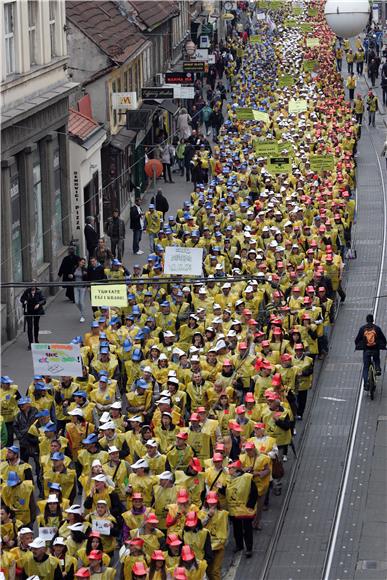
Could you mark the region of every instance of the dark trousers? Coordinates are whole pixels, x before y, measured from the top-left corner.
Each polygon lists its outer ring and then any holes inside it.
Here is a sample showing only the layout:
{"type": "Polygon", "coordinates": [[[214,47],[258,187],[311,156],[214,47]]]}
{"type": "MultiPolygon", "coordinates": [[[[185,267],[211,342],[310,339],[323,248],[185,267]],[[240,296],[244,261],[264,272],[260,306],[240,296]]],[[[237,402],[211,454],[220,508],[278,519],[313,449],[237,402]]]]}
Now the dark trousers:
{"type": "Polygon", "coordinates": [[[20,457],[22,461],[28,463],[32,466],[31,462],[29,460],[31,457],[34,461],[35,467],[36,477],[38,488],[41,494],[43,493],[43,484],[41,474],[41,469],[39,457],[39,450],[33,447],[28,444],[24,444],[20,440],[20,457]]]}
{"type": "Polygon", "coordinates": [[[380,351],[378,350],[373,351],[369,350],[365,350],[364,352],[363,350],[363,377],[364,383],[366,383],[368,378],[368,373],[369,367],[372,359],[374,363],[376,368],[376,370],[380,371],[381,367],[380,358],[380,351]]]}
{"type": "Polygon", "coordinates": [[[124,239],[111,238],[111,251],[113,255],[114,259],[115,258],[117,257],[121,262],[124,252],[124,239]],[[117,256],[116,254],[117,251],[117,256]]]}
{"type": "Polygon", "coordinates": [[[353,100],[354,98],[354,93],[355,89],[353,88],[349,88],[349,100],[353,100]]]}
{"type": "Polygon", "coordinates": [[[356,65],[357,70],[357,74],[362,75],[363,73],[364,62],[357,62],[356,65]]]}
{"type": "Polygon", "coordinates": [[[253,537],[252,518],[239,518],[231,517],[232,524],[233,528],[233,532],[236,548],[241,549],[245,546],[247,551],[252,551],[253,547],[253,537]]]}
{"type": "Polygon", "coordinates": [[[306,405],[307,399],[308,390],[302,390],[304,391],[299,391],[297,394],[297,414],[302,417],[304,413],[306,405]]]}
{"type": "Polygon", "coordinates": [[[163,170],[164,180],[167,184],[167,174],[169,182],[172,182],[171,169],[171,164],[167,163],[163,163],[163,170]]]}
{"type": "Polygon", "coordinates": [[[40,316],[33,315],[35,316],[26,316],[27,329],[28,339],[30,344],[34,342],[38,342],[39,332],[39,326],[40,316]]]}
{"type": "Polygon", "coordinates": [[[73,303],[74,301],[74,287],[72,286],[66,286],[66,289],[65,296],[70,299],[73,303]]]}
{"type": "Polygon", "coordinates": [[[336,59],[337,69],[340,73],[342,69],[342,59],[336,59]]]}
{"type": "Polygon", "coordinates": [[[363,113],[356,113],[356,120],[359,125],[362,125],[363,113]]]}
{"type": "Polygon", "coordinates": [[[133,253],[137,253],[139,250],[140,249],[139,246],[141,240],[142,234],[142,230],[140,229],[133,230],[133,253]]]}
{"type": "Polygon", "coordinates": [[[349,73],[353,73],[353,62],[351,63],[347,62],[347,72],[349,73]]]}
{"type": "Polygon", "coordinates": [[[14,433],[13,422],[6,422],[5,425],[6,425],[7,433],[7,440],[6,447],[9,447],[13,445],[14,437],[14,433]]]}
{"type": "Polygon", "coordinates": [[[191,165],[189,164],[185,166],[186,172],[186,181],[190,181],[191,179],[191,165]]]}

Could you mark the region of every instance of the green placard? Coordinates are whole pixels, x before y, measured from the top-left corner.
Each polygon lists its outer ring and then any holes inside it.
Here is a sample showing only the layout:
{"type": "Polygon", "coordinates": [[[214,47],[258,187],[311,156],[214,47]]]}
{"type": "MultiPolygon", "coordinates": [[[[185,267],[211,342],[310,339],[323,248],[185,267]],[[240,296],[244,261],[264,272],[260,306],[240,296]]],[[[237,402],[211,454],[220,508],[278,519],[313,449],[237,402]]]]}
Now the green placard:
{"type": "Polygon", "coordinates": [[[286,142],[280,143],[278,142],[277,144],[278,154],[283,154],[284,151],[286,151],[286,155],[290,157],[293,157],[293,148],[291,142],[286,142]]]}
{"type": "Polygon", "coordinates": [[[268,172],[276,174],[287,173],[291,172],[292,166],[290,157],[271,157],[268,166],[268,172]]]}
{"type": "Polygon", "coordinates": [[[295,84],[295,80],[294,77],[288,74],[284,75],[283,75],[278,79],[278,83],[280,87],[286,87],[284,86],[290,87],[294,85],[295,84]]]}
{"type": "Polygon", "coordinates": [[[257,3],[257,7],[261,9],[272,10],[278,10],[283,8],[284,4],[284,2],[280,0],[259,0],[257,3]]]}
{"type": "Polygon", "coordinates": [[[262,141],[256,140],[254,144],[256,154],[266,157],[269,157],[273,155],[277,155],[279,153],[278,148],[278,142],[276,141],[269,141],[271,140],[262,141]]]}
{"type": "Polygon", "coordinates": [[[294,6],[296,7],[293,7],[292,11],[295,16],[299,16],[303,13],[303,9],[300,7],[294,6]]]}
{"type": "Polygon", "coordinates": [[[262,39],[261,35],[251,35],[249,38],[250,43],[254,44],[255,43],[260,44],[262,43],[262,39]]]}
{"type": "Polygon", "coordinates": [[[310,159],[311,169],[313,171],[319,172],[320,171],[334,171],[334,155],[311,155],[310,159]]]}
{"type": "Polygon", "coordinates": [[[270,117],[268,113],[261,111],[253,110],[253,114],[254,120],[258,121],[262,121],[265,123],[269,123],[270,121],[270,117]]]}
{"type": "Polygon", "coordinates": [[[307,111],[308,107],[308,103],[306,99],[291,99],[288,104],[288,110],[290,114],[295,113],[297,114],[300,113],[307,111]]]}
{"type": "Polygon", "coordinates": [[[318,14],[318,9],[316,8],[309,8],[308,11],[308,16],[312,17],[316,17],[318,14]]]}
{"type": "Polygon", "coordinates": [[[318,38],[307,38],[306,41],[306,45],[308,48],[312,48],[320,46],[320,39],[318,38]]]}
{"type": "Polygon", "coordinates": [[[303,64],[304,71],[309,72],[315,71],[318,67],[318,61],[316,60],[305,60],[304,59],[303,64]]]}
{"type": "Polygon", "coordinates": [[[295,20],[285,20],[284,24],[285,26],[290,28],[294,28],[298,26],[298,22],[295,20]]]}
{"type": "Polygon", "coordinates": [[[309,23],[304,22],[299,24],[299,27],[302,32],[312,32],[313,30],[313,26],[309,23]]]}
{"type": "Polygon", "coordinates": [[[238,120],[254,120],[254,116],[253,111],[251,108],[241,108],[241,107],[235,109],[236,116],[238,120]]]}

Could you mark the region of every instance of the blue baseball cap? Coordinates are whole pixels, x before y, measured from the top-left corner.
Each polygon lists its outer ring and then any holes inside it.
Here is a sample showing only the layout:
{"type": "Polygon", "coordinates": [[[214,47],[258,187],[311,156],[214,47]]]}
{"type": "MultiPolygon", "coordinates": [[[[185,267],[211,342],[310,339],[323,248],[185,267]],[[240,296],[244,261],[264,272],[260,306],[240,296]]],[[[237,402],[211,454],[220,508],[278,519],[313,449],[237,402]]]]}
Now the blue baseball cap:
{"type": "Polygon", "coordinates": [[[91,434],[90,434],[84,439],[82,441],[83,444],[92,444],[97,442],[98,441],[98,437],[97,434],[93,433],[91,434]]]}
{"type": "Polygon", "coordinates": [[[44,433],[49,432],[56,432],[57,428],[55,423],[51,422],[49,423],[47,423],[44,427],[43,425],[42,430],[44,433]]]}
{"type": "Polygon", "coordinates": [[[72,396],[75,397],[75,396],[82,397],[86,399],[87,397],[87,395],[86,391],[80,390],[78,390],[74,392],[72,396]]]}
{"type": "Polygon", "coordinates": [[[105,347],[104,347],[100,349],[100,354],[107,354],[109,353],[109,349],[105,347]]]}
{"type": "Polygon", "coordinates": [[[99,326],[99,325],[98,321],[93,321],[91,324],[91,328],[98,328],[99,326]]]}
{"type": "Polygon", "coordinates": [[[63,461],[65,456],[63,452],[54,452],[51,457],[52,460],[55,461],[63,461]]]}
{"type": "Polygon", "coordinates": [[[137,340],[143,340],[145,336],[145,334],[142,329],[135,335],[134,339],[137,340]]]}
{"type": "Polygon", "coordinates": [[[18,401],[17,403],[19,406],[22,405],[27,404],[32,402],[30,397],[21,397],[18,401]]]}
{"type": "Polygon", "coordinates": [[[5,384],[12,384],[13,382],[13,380],[8,376],[2,376],[0,379],[0,383],[5,384]]]}
{"type": "Polygon", "coordinates": [[[35,416],[35,418],[37,418],[46,417],[50,415],[49,410],[47,409],[42,409],[42,410],[38,412],[35,416]]]}
{"type": "Polygon", "coordinates": [[[145,390],[146,389],[150,386],[148,384],[143,378],[142,380],[141,378],[136,381],[136,386],[145,390]]]}
{"type": "Polygon", "coordinates": [[[105,332],[101,332],[99,336],[99,339],[106,339],[107,337],[106,333],[105,332]]]}
{"type": "Polygon", "coordinates": [[[20,448],[16,446],[11,446],[6,448],[16,454],[20,455],[20,448]]]}
{"type": "Polygon", "coordinates": [[[155,209],[155,204],[149,204],[149,209],[155,209]]]}
{"type": "Polygon", "coordinates": [[[110,321],[110,325],[116,324],[121,322],[120,320],[117,316],[113,316],[110,321]]]}
{"type": "Polygon", "coordinates": [[[53,490],[60,491],[62,490],[62,486],[58,483],[54,482],[48,482],[48,488],[53,490]]]}
{"type": "Polygon", "coordinates": [[[118,266],[122,265],[120,261],[121,260],[115,259],[113,259],[111,263],[114,266],[118,266]]]}
{"type": "Polygon", "coordinates": [[[107,383],[108,381],[108,377],[107,377],[103,375],[103,376],[100,377],[99,380],[101,382],[107,383]]]}
{"type": "Polygon", "coordinates": [[[47,388],[44,382],[38,381],[40,382],[35,383],[34,387],[35,387],[36,390],[40,390],[43,391],[47,390],[47,388]]]}
{"type": "Polygon", "coordinates": [[[169,307],[170,305],[171,304],[167,301],[163,301],[161,304],[161,307],[169,307]]]}
{"type": "Polygon", "coordinates": [[[33,379],[36,380],[42,380],[43,378],[43,376],[41,375],[34,375],[33,379]]]}
{"type": "Polygon", "coordinates": [[[98,373],[98,375],[99,377],[104,376],[108,377],[109,374],[107,370],[101,369],[98,373]]]}
{"type": "Polygon", "coordinates": [[[137,314],[141,314],[141,313],[140,309],[138,305],[133,305],[132,310],[132,314],[139,315],[137,314]]]}
{"type": "Polygon", "coordinates": [[[132,293],[128,293],[128,300],[134,300],[136,298],[134,294],[132,293]]]}
{"type": "Polygon", "coordinates": [[[106,321],[106,317],[103,316],[99,318],[98,321],[99,324],[107,322],[106,321]]]}
{"type": "Polygon", "coordinates": [[[100,348],[104,347],[105,348],[109,348],[109,342],[105,340],[103,341],[101,341],[100,344],[100,348]]]}
{"type": "Polygon", "coordinates": [[[15,486],[21,482],[19,475],[14,471],[10,471],[8,472],[7,481],[7,485],[11,487],[15,486]]]}
{"type": "Polygon", "coordinates": [[[82,344],[83,341],[82,336],[77,336],[73,338],[71,342],[73,344],[82,344]]]}

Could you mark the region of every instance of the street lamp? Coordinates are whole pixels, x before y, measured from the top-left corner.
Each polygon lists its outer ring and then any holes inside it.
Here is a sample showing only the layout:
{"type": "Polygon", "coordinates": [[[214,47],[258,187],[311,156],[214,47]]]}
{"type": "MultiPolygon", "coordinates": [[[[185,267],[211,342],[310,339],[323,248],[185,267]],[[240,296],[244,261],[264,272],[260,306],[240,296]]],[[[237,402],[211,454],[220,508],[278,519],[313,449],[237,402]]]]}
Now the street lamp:
{"type": "Polygon", "coordinates": [[[369,17],[370,5],[368,0],[327,0],[324,12],[328,24],[334,33],[338,36],[346,38],[350,38],[355,36],[362,32],[366,25],[369,17]]]}

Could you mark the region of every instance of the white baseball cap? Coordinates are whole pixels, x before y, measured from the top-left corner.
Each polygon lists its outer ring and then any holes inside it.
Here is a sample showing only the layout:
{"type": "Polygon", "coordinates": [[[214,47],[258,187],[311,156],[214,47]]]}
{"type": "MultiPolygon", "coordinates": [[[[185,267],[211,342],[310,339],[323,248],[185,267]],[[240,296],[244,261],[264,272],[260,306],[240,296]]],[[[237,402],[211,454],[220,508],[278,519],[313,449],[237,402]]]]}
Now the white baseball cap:
{"type": "Polygon", "coordinates": [[[121,401],[117,401],[113,403],[110,407],[112,409],[120,409],[122,408],[122,404],[121,401]]]}
{"type": "Polygon", "coordinates": [[[115,446],[110,446],[112,447],[108,447],[108,453],[119,452],[119,449],[115,446]]]}
{"type": "Polygon", "coordinates": [[[100,482],[106,482],[106,476],[103,474],[99,474],[93,477],[92,476],[92,480],[100,482]]]}
{"type": "Polygon", "coordinates": [[[100,425],[100,430],[116,429],[116,426],[114,422],[110,420],[109,421],[105,423],[101,426],[100,425]]]}
{"type": "Polygon", "coordinates": [[[83,523],[79,522],[74,524],[73,524],[69,526],[68,527],[69,530],[72,531],[84,532],[85,530],[83,523]]]}
{"type": "Polygon", "coordinates": [[[68,508],[64,510],[67,513],[69,513],[81,515],[83,512],[82,507],[78,504],[74,504],[68,508]]]}
{"type": "Polygon", "coordinates": [[[54,494],[51,494],[48,496],[47,503],[59,503],[58,497],[54,494]]]}
{"type": "Polygon", "coordinates": [[[79,408],[75,408],[67,413],[71,416],[76,416],[83,417],[84,415],[83,410],[79,408]]]}
{"type": "Polygon", "coordinates": [[[145,446],[157,447],[158,444],[157,443],[154,439],[149,439],[149,440],[145,442],[145,446]]]}
{"type": "Polygon", "coordinates": [[[101,461],[99,459],[95,459],[95,461],[94,459],[91,465],[92,468],[98,466],[102,466],[101,461]]]}
{"type": "Polygon", "coordinates": [[[173,480],[173,474],[169,471],[164,471],[159,475],[159,479],[166,480],[173,480]]]}
{"type": "Polygon", "coordinates": [[[18,533],[21,534],[33,533],[33,529],[32,531],[31,529],[27,527],[24,527],[20,529],[18,533]]]}
{"type": "Polygon", "coordinates": [[[53,542],[53,545],[60,545],[64,546],[66,545],[65,541],[63,537],[56,537],[53,542]]]}
{"type": "Polygon", "coordinates": [[[132,470],[133,469],[144,468],[148,468],[149,466],[148,462],[147,461],[143,459],[139,459],[138,461],[131,465],[132,470]]]}
{"type": "Polygon", "coordinates": [[[45,548],[46,546],[45,540],[39,537],[37,537],[30,543],[27,545],[31,548],[45,548]]]}

